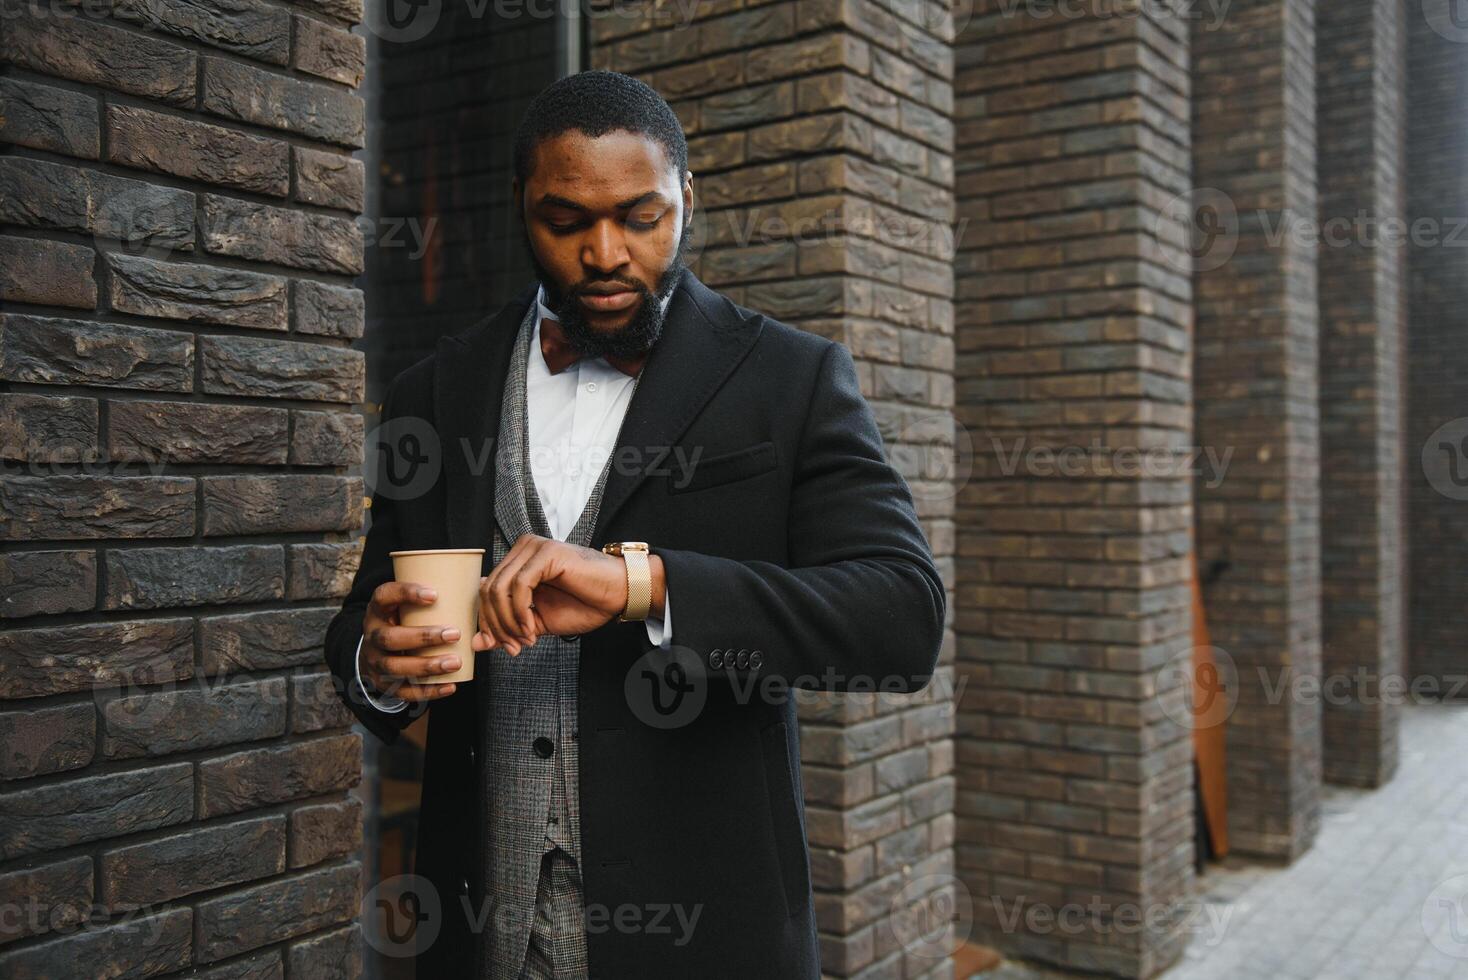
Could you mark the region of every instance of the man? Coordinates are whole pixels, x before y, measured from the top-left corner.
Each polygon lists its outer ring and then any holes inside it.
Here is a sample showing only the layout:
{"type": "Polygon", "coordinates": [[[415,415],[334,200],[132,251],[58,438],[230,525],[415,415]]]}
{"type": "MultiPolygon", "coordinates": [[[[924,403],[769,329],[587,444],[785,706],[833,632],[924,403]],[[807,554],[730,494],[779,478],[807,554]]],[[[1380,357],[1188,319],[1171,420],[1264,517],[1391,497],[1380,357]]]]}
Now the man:
{"type": "Polygon", "coordinates": [[[420,978],[817,978],[819,967],[792,687],[915,692],[929,681],[941,643],[946,599],[905,483],[889,464],[846,348],[741,307],[703,285],[682,263],[694,202],[684,134],[669,106],[641,81],[596,70],[557,81],[531,103],[516,139],[514,190],[539,283],[396,378],[384,402],[383,426],[429,435],[443,461],[430,486],[408,495],[376,485],[362,565],[326,640],[326,656],[361,723],[389,744],[424,709],[430,713],[416,869],[440,910],[417,960],[420,978]],[[485,547],[474,682],[405,686],[457,666],[413,653],[457,634],[397,625],[401,606],[432,601],[415,583],[392,583],[390,550],[485,547]]]}

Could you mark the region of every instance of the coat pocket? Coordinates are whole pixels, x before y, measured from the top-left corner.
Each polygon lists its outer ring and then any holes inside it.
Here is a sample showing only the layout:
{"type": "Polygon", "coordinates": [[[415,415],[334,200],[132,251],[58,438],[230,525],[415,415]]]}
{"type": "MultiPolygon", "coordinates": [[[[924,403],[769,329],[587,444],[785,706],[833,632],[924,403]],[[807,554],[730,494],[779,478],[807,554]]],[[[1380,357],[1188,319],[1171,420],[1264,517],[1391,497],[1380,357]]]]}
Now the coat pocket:
{"type": "Polygon", "coordinates": [[[761,735],[765,778],[776,853],[779,862],[788,915],[792,917],[807,906],[809,886],[808,856],[795,795],[794,766],[799,764],[791,759],[786,722],[782,721],[763,729],[761,735]]]}
{"type": "Polygon", "coordinates": [[[689,461],[685,468],[675,468],[668,480],[668,493],[673,494],[702,490],[759,475],[775,469],[778,459],[773,441],[765,441],[735,451],[689,461]]]}

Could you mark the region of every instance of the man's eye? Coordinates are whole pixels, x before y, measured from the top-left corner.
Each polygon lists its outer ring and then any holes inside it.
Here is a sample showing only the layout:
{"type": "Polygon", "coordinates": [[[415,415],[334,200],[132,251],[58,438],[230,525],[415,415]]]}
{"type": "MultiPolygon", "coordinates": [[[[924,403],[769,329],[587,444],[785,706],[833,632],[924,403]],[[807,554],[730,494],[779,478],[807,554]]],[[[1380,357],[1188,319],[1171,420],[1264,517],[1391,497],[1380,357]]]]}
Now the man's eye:
{"type": "Polygon", "coordinates": [[[655,228],[662,219],[662,214],[654,216],[630,217],[627,221],[628,226],[636,230],[651,230],[655,228]]]}
{"type": "Polygon", "coordinates": [[[568,234],[577,230],[582,226],[582,222],[548,222],[547,227],[555,234],[568,234]]]}

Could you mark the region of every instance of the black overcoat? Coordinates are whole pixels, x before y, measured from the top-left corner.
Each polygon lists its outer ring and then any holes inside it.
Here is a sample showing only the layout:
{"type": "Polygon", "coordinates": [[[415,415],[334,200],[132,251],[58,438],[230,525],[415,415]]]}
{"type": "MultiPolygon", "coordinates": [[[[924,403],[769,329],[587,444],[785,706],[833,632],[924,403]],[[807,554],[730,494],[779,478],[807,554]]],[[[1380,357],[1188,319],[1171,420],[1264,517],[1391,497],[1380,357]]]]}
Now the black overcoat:
{"type": "MultiPolygon", "coordinates": [[[[653,652],[643,624],[612,622],[580,638],[578,729],[583,868],[591,975],[595,979],[818,978],[819,966],[795,702],[787,685],[835,690],[917,691],[931,678],[944,632],[945,592],[905,482],[884,456],[882,438],[846,347],[739,306],[684,271],[625,418],[592,541],[645,540],[662,557],[673,613],[671,650],[653,652]]],[[[493,448],[512,339],[536,290],[532,287],[398,376],[384,401],[383,422],[414,433],[419,470],[409,474],[402,459],[375,484],[363,559],[343,608],[328,627],[324,651],[347,705],[369,731],[390,744],[422,709],[430,713],[415,872],[430,883],[442,905],[435,940],[416,957],[420,979],[472,978],[474,917],[485,909],[477,856],[462,853],[462,841],[483,841],[476,806],[486,768],[475,747],[479,712],[474,681],[443,700],[390,715],[366,705],[351,684],[364,609],[374,587],[391,578],[390,550],[483,546],[488,571],[494,492],[493,448]]]]}

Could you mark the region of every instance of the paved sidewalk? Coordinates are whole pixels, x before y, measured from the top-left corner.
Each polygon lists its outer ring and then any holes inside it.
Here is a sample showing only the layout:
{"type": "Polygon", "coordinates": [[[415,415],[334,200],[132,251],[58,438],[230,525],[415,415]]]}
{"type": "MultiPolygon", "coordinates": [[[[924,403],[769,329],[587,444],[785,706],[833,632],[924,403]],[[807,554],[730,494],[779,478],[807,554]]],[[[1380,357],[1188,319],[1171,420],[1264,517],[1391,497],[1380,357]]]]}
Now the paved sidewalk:
{"type": "Polygon", "coordinates": [[[1362,791],[1326,787],[1321,833],[1312,848],[1289,868],[1266,868],[1230,862],[1202,877],[1203,898],[1228,916],[1221,943],[1206,930],[1195,936],[1183,961],[1163,975],[1164,980],[1317,980],[1408,978],[1415,980],[1468,977],[1468,707],[1431,705],[1403,709],[1402,758],[1397,776],[1380,790],[1362,791]]]}
{"type": "MultiPolygon", "coordinates": [[[[1402,762],[1395,778],[1379,791],[1360,791],[1326,787],[1321,832],[1313,847],[1289,868],[1263,867],[1233,860],[1211,868],[1201,880],[1200,898],[1208,905],[1185,956],[1161,980],[1450,980],[1468,977],[1468,706],[1431,706],[1403,710],[1402,762]]],[[[1010,962],[973,980],[1047,980],[1062,974],[1010,962]]]]}

